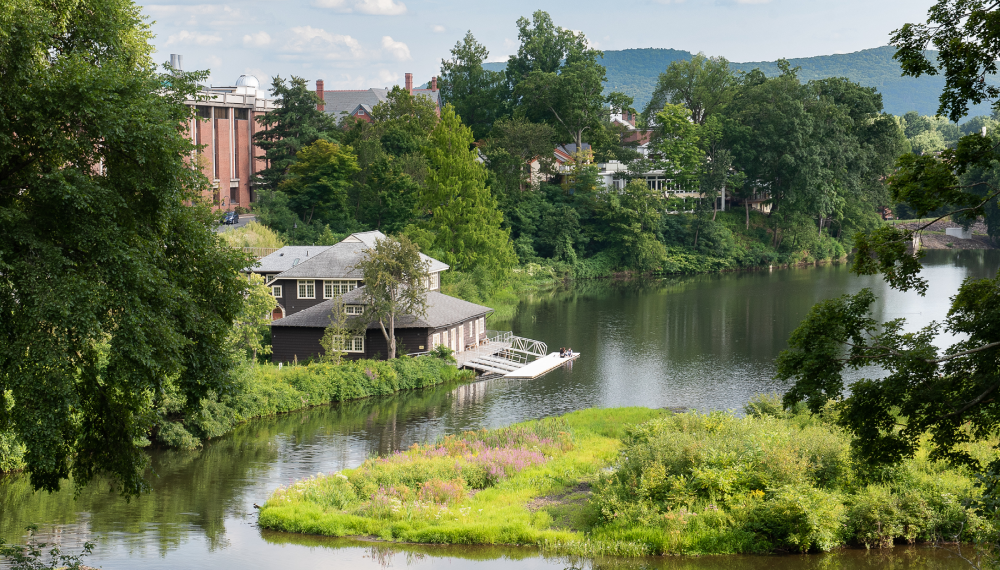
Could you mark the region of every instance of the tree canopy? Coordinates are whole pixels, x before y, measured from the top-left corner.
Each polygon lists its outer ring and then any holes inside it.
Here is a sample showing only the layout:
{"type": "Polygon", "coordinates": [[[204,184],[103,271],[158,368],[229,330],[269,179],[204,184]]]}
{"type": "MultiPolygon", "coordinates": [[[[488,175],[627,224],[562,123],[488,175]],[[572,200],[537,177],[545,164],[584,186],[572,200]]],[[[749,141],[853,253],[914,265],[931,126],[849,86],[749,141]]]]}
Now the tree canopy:
{"type": "Polygon", "coordinates": [[[0,65],[5,81],[18,88],[0,90],[0,291],[0,430],[12,430],[27,447],[27,470],[36,489],[55,490],[70,474],[78,486],[104,475],[123,495],[132,496],[147,488],[143,476],[148,461],[143,449],[166,381],[176,385],[194,407],[208,391],[226,391],[233,359],[226,338],[242,307],[248,282],[237,274],[250,260],[223,246],[210,228],[216,220],[198,198],[209,182],[188,163],[195,149],[184,134],[193,110],[184,104],[203,74],[157,73],[151,59],[150,33],[139,7],[126,0],[87,0],[57,4],[26,0],[14,0],[0,4],[0,65]]]}

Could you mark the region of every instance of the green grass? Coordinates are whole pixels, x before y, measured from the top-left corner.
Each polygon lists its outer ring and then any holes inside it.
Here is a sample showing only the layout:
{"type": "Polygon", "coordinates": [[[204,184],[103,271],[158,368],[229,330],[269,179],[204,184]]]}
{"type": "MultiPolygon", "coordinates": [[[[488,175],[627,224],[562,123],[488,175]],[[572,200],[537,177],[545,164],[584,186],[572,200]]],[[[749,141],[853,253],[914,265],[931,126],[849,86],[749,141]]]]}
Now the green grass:
{"type": "Polygon", "coordinates": [[[160,419],[153,436],[155,441],[169,447],[192,449],[200,446],[202,441],[228,433],[235,426],[253,418],[265,417],[325,404],[393,394],[400,391],[422,388],[455,381],[468,381],[474,377],[474,371],[458,370],[454,365],[434,356],[422,356],[416,358],[402,357],[389,361],[367,360],[344,361],[337,365],[317,362],[279,368],[274,364],[244,363],[234,372],[234,382],[229,393],[220,395],[211,393],[192,407],[169,385],[157,411],[160,419]]]}
{"type": "MultiPolygon", "coordinates": [[[[339,537],[368,536],[388,541],[476,545],[534,545],[545,551],[562,554],[627,556],[827,551],[848,544],[882,548],[898,541],[977,540],[993,535],[993,525],[973,508],[979,496],[969,471],[930,461],[925,447],[914,458],[876,475],[852,462],[848,438],[829,420],[834,414],[787,413],[766,397],[750,405],[743,419],[728,413],[676,414],[642,408],[592,409],[490,431],[470,432],[367,461],[356,469],[311,477],[275,491],[260,511],[259,524],[264,529],[339,537]]],[[[969,445],[976,456],[988,458],[996,454],[993,440],[969,445]]]]}

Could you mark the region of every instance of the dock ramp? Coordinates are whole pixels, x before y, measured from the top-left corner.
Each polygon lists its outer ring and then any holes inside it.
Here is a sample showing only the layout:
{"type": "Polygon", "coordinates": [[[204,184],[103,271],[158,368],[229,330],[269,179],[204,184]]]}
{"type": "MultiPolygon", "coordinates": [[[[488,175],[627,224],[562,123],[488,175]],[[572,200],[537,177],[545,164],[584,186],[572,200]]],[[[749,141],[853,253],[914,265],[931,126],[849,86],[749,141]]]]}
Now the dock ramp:
{"type": "MultiPolygon", "coordinates": [[[[544,342],[517,336],[510,331],[487,331],[487,338],[479,345],[455,355],[459,367],[471,368],[488,375],[498,375],[507,378],[536,378],[566,363],[568,359],[560,358],[557,352],[549,354],[547,346],[544,342]]],[[[577,353],[571,360],[579,356],[577,353]]]]}

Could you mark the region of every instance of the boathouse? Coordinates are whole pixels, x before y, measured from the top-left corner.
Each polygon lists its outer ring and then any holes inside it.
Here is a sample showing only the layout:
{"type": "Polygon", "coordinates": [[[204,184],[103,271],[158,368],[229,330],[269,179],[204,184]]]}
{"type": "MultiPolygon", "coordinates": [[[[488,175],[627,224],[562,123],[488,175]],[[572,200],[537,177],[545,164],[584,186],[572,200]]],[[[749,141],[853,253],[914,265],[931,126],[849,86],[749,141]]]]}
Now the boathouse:
{"type": "MultiPolygon", "coordinates": [[[[335,297],[341,297],[351,325],[364,332],[347,342],[347,358],[385,358],[388,353],[388,344],[377,321],[371,322],[366,319],[363,295],[364,277],[355,267],[366,250],[385,237],[380,231],[353,234],[334,246],[313,248],[308,256],[303,245],[287,252],[295,258],[287,268],[276,274],[265,273],[268,285],[279,306],[271,325],[272,359],[275,363],[319,357],[322,353],[320,340],[329,324],[335,297]]],[[[421,254],[428,267],[426,286],[427,311],[423,316],[405,315],[396,323],[397,353],[401,355],[426,352],[438,345],[444,345],[459,353],[475,346],[486,338],[485,319],[492,309],[440,293],[440,273],[450,268],[447,264],[421,254]]],[[[261,260],[261,270],[289,263],[283,256],[276,256],[281,260],[261,260]]]]}

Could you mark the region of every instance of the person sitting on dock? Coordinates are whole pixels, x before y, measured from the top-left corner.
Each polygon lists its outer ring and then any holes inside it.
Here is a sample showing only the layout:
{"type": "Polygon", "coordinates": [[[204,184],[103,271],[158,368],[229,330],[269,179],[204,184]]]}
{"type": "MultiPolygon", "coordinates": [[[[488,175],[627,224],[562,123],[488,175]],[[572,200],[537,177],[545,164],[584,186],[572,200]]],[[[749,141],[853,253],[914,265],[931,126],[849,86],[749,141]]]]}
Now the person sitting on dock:
{"type": "Polygon", "coordinates": [[[573,353],[572,349],[570,348],[566,348],[566,351],[565,356],[568,357],[572,357],[573,353]]]}
{"type": "Polygon", "coordinates": [[[564,358],[566,355],[566,349],[563,347],[561,347],[559,351],[559,354],[561,358],[564,358]]]}

